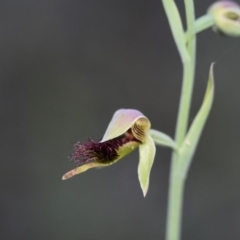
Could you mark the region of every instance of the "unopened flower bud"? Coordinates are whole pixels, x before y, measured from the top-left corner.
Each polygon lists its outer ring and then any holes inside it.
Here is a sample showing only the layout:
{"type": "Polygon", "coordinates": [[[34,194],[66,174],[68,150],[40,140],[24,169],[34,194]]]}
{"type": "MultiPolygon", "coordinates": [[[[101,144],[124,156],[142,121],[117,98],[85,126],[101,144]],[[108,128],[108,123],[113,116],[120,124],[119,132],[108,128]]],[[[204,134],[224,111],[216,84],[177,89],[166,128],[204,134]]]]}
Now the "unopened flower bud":
{"type": "Polygon", "coordinates": [[[209,9],[208,10],[208,14],[212,16],[214,18],[215,24],[213,27],[214,31],[230,37],[236,37],[240,36],[240,6],[236,3],[232,1],[228,1],[224,0],[226,1],[219,1],[211,5],[209,9]]]}

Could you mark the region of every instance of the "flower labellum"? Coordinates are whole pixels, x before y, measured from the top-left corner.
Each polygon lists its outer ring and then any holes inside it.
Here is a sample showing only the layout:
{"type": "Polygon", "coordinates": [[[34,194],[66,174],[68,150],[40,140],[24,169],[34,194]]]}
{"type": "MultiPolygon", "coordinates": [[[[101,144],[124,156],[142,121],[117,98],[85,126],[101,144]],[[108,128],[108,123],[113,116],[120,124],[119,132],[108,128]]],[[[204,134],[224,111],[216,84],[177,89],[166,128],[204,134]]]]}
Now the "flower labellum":
{"type": "Polygon", "coordinates": [[[215,24],[213,28],[216,32],[220,33],[223,35],[233,37],[239,37],[240,35],[240,6],[236,3],[232,1],[225,0],[223,1],[219,1],[211,5],[209,9],[208,10],[208,14],[212,16],[215,22],[215,24]]]}
{"type": "Polygon", "coordinates": [[[78,164],[78,167],[70,171],[63,175],[62,179],[65,180],[86,171],[91,168],[108,166],[116,162],[133,151],[135,149],[139,146],[140,158],[138,168],[138,174],[141,187],[145,196],[147,192],[149,184],[149,176],[154,159],[156,150],[154,142],[148,133],[151,126],[150,121],[142,113],[137,110],[131,109],[121,109],[116,111],[101,141],[99,142],[95,142],[91,140],[85,144],[77,143],[74,146],[74,151],[71,157],[72,161],[78,164]]]}

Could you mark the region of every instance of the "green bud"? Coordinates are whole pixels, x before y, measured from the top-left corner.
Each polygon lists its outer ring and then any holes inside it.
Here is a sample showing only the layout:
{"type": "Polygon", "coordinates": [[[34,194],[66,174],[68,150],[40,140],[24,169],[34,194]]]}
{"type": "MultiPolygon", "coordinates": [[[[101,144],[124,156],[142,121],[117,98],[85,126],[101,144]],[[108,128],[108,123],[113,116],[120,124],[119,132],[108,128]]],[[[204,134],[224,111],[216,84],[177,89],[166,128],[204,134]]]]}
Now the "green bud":
{"type": "Polygon", "coordinates": [[[240,6],[236,3],[232,1],[220,1],[211,5],[209,9],[208,10],[208,14],[212,16],[215,22],[215,25],[213,26],[213,30],[218,33],[228,36],[232,37],[236,37],[240,36],[240,6]]]}

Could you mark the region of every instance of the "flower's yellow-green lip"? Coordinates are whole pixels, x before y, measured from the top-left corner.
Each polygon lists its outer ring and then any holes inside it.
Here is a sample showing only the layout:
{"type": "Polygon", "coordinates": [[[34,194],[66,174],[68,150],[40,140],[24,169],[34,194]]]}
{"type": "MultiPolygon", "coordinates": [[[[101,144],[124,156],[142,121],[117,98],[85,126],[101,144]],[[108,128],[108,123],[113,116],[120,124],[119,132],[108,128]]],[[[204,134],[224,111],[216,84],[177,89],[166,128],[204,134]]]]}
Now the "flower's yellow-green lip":
{"type": "Polygon", "coordinates": [[[66,180],[73,177],[74,176],[83,172],[87,171],[88,169],[97,167],[101,167],[101,164],[99,163],[91,162],[93,163],[89,163],[73,169],[69,171],[62,176],[62,180],[66,180]]]}

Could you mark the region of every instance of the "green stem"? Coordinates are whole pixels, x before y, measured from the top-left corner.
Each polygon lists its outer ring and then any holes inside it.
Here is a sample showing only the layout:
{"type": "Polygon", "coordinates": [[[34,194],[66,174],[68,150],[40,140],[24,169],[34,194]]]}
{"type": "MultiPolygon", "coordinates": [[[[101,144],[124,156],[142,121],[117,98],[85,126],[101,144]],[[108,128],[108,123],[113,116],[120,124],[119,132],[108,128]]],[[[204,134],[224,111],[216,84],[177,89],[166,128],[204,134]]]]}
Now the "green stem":
{"type": "Polygon", "coordinates": [[[193,70],[192,68],[193,66],[191,61],[188,61],[183,64],[183,81],[180,99],[180,103],[179,106],[177,123],[176,128],[175,139],[176,143],[180,146],[184,138],[187,131],[189,115],[190,106],[191,102],[193,85],[193,70]]]}
{"type": "Polygon", "coordinates": [[[195,34],[199,33],[199,32],[203,31],[208,28],[214,25],[214,20],[212,16],[207,14],[203,16],[202,16],[196,20],[194,26],[195,30],[195,34]]]}
{"type": "MultiPolygon", "coordinates": [[[[192,95],[194,80],[195,69],[196,47],[196,40],[194,26],[195,17],[194,10],[194,5],[193,0],[185,0],[185,4],[187,23],[186,43],[190,60],[183,62],[183,81],[181,93],[179,109],[177,122],[176,129],[175,140],[179,147],[181,146],[187,131],[188,125],[189,115],[191,104],[192,95]]],[[[182,163],[180,162],[177,154],[173,153],[172,156],[170,178],[170,183],[168,206],[168,214],[167,225],[166,240],[180,240],[181,236],[181,228],[182,210],[183,196],[185,180],[185,176],[182,175],[182,163]]]]}
{"type": "Polygon", "coordinates": [[[183,176],[181,176],[179,169],[181,169],[181,167],[176,154],[173,154],[172,158],[171,169],[170,179],[169,186],[168,207],[167,222],[167,226],[166,239],[169,240],[179,240],[181,236],[181,228],[182,208],[184,187],[185,182],[183,176]]]}
{"type": "Polygon", "coordinates": [[[162,0],[163,6],[169,22],[173,37],[181,57],[181,60],[184,64],[184,62],[189,61],[189,57],[188,52],[186,46],[185,35],[181,19],[177,6],[174,0],[162,0]]]}
{"type": "Polygon", "coordinates": [[[184,63],[183,64],[184,72],[182,89],[178,116],[175,139],[180,146],[185,136],[187,131],[189,115],[191,104],[192,94],[194,82],[196,51],[196,41],[194,25],[195,18],[194,9],[194,5],[193,0],[185,0],[186,15],[187,21],[187,35],[186,33],[187,41],[187,47],[190,58],[190,60],[184,63]]]}

